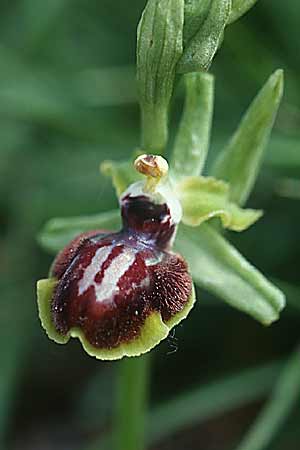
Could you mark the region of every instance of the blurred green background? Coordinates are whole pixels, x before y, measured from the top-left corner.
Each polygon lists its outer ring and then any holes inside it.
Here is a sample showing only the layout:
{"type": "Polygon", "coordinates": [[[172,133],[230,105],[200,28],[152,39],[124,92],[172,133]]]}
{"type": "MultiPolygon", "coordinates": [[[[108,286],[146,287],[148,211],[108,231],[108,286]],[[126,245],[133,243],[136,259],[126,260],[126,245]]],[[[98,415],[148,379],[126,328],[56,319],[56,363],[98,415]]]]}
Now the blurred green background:
{"type": "MultiPolygon", "coordinates": [[[[35,294],[35,281],[46,276],[52,257],[38,246],[36,237],[43,224],[52,217],[91,214],[113,208],[117,203],[110,181],[99,174],[99,163],[104,159],[126,158],[139,144],[139,117],[134,76],[136,26],[146,1],[96,0],[0,0],[0,235],[1,268],[0,349],[0,449],[23,450],[84,450],[110,428],[114,393],[114,374],[118,363],[101,363],[84,354],[78,342],[71,342],[66,346],[59,346],[48,340],[39,323],[35,294]]],[[[299,238],[300,208],[300,3],[295,0],[259,0],[258,4],[242,19],[227,29],[224,43],[211,68],[216,77],[216,98],[212,153],[217,152],[234,130],[240,116],[264,81],[277,68],[284,68],[286,80],[285,95],[262,171],[249,205],[265,209],[265,216],[257,225],[241,235],[231,233],[230,238],[248,259],[284,289],[288,298],[288,305],[279,322],[269,328],[265,328],[203,292],[198,293],[199,302],[187,321],[176,329],[176,333],[152,352],[151,409],[172,398],[174,402],[156,422],[164,431],[154,439],[152,449],[224,450],[234,448],[250,425],[267,398],[273,382],[280,373],[281,363],[299,344],[300,315],[299,238]],[[168,417],[187,412],[181,426],[168,430],[168,417]],[[244,370],[266,364],[268,368],[256,378],[244,370]],[[246,384],[241,382],[245,373],[249,378],[246,384]]],[[[270,448],[277,450],[300,449],[300,401],[295,397],[294,407],[289,411],[270,448]]],[[[173,127],[177,122],[182,101],[179,88],[171,121],[173,127]]]]}

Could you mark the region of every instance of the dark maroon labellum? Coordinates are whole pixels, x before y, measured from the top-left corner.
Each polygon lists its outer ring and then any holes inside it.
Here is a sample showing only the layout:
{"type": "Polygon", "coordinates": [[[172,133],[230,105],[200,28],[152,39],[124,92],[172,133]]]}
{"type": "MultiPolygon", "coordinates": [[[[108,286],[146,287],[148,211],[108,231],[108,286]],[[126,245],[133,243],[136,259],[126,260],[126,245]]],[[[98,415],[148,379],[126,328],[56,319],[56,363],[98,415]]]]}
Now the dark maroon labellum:
{"type": "Polygon", "coordinates": [[[175,315],[182,310],[188,301],[192,291],[192,281],[185,262],[182,257],[169,251],[176,225],[172,220],[171,212],[167,204],[155,204],[146,196],[139,195],[134,197],[129,194],[123,197],[121,203],[122,211],[123,229],[116,233],[94,231],[81,235],[59,254],[53,265],[52,274],[59,280],[52,299],[52,318],[57,331],[65,336],[74,327],[80,328],[88,342],[97,348],[114,348],[123,343],[128,342],[138,337],[147,317],[154,311],[160,312],[163,321],[167,322],[175,315]]]}

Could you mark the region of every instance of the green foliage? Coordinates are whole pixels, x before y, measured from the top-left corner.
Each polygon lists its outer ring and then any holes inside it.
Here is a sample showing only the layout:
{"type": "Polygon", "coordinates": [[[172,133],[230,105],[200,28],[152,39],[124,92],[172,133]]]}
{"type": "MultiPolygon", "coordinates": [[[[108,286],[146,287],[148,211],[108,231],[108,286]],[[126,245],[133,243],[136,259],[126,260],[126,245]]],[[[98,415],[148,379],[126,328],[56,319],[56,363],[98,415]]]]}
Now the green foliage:
{"type": "Polygon", "coordinates": [[[230,243],[210,226],[204,224],[198,229],[194,229],[181,227],[176,243],[176,247],[186,258],[189,264],[194,280],[196,284],[219,297],[236,308],[252,316],[264,324],[268,325],[279,318],[279,313],[283,308],[285,304],[285,299],[283,293],[264,278],[265,277],[248,262],[243,257],[230,243]]]}
{"type": "Polygon", "coordinates": [[[197,32],[202,25],[207,16],[210,6],[211,0],[185,0],[184,13],[184,43],[187,44],[190,40],[197,32]]]}
{"type": "Polygon", "coordinates": [[[277,70],[269,79],[252,103],[246,113],[237,130],[226,147],[220,154],[212,171],[215,176],[230,182],[231,189],[230,198],[239,204],[244,204],[250,193],[256,179],[262,160],[263,153],[266,147],[274,122],[282,96],[283,90],[283,74],[281,70],[277,70]]]}
{"type": "Polygon", "coordinates": [[[133,159],[128,161],[120,162],[109,161],[105,161],[101,164],[100,169],[101,167],[101,172],[107,176],[111,177],[118,197],[124,192],[129,185],[143,178],[141,174],[134,170],[133,165],[133,159]]]}
{"type": "Polygon", "coordinates": [[[202,171],[206,158],[209,147],[213,110],[214,94],[214,79],[212,75],[203,73],[193,73],[184,76],[186,90],[185,105],[181,120],[177,134],[170,164],[172,169],[172,176],[178,179],[187,175],[199,175],[202,171]]]}
{"type": "Polygon", "coordinates": [[[55,254],[70,242],[76,235],[93,229],[116,230],[120,223],[120,213],[116,210],[111,211],[100,214],[97,214],[93,216],[84,216],[65,218],[55,218],[50,220],[39,234],[38,239],[41,245],[46,249],[52,253],[55,254]]]}
{"type": "MultiPolygon", "coordinates": [[[[278,373],[282,366],[281,362],[277,361],[268,364],[240,371],[239,373],[224,376],[204,384],[198,388],[194,388],[158,405],[149,413],[146,421],[148,441],[149,445],[156,444],[176,432],[183,430],[187,427],[200,424],[225,412],[229,412],[251,402],[259,400],[268,393],[274,386],[278,373]]],[[[110,439],[102,439],[100,443],[97,441],[90,446],[85,450],[107,450],[110,446],[110,439]]],[[[141,362],[142,366],[146,363],[141,362]]]]}
{"type": "Polygon", "coordinates": [[[238,450],[261,450],[267,448],[269,444],[280,431],[281,427],[293,408],[298,402],[300,395],[300,367],[299,363],[300,355],[299,348],[292,355],[282,370],[282,372],[273,389],[271,397],[259,415],[251,429],[247,433],[242,442],[238,447],[238,450]]]}
{"type": "Polygon", "coordinates": [[[178,63],[177,67],[178,73],[184,73],[198,71],[205,71],[209,69],[213,58],[219,46],[222,39],[223,33],[231,11],[231,0],[212,0],[209,9],[207,16],[197,32],[186,45],[183,54],[178,63]]]}
{"type": "Polygon", "coordinates": [[[197,425],[209,419],[241,406],[249,402],[252,402],[264,396],[272,387],[281,364],[276,362],[266,365],[244,370],[237,374],[228,375],[215,381],[205,384],[199,388],[184,393],[164,404],[158,406],[150,415],[148,425],[150,440],[151,443],[157,442],[179,430],[192,425],[197,425]]]}

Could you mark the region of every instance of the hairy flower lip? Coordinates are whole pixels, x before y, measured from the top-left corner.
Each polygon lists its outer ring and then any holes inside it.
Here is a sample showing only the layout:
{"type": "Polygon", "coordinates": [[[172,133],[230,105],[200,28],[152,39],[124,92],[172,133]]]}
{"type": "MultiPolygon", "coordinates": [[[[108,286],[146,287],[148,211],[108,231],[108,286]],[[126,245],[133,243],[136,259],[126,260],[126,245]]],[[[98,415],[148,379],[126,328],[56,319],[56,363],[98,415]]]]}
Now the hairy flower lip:
{"type": "Polygon", "coordinates": [[[194,286],[192,293],[188,302],[182,311],[165,325],[159,313],[155,312],[147,318],[144,326],[141,330],[141,335],[132,342],[123,344],[116,348],[110,349],[97,349],[88,342],[80,329],[76,328],[71,329],[67,335],[62,335],[57,333],[50,316],[52,294],[54,289],[57,284],[57,280],[53,278],[48,279],[42,279],[38,281],[37,286],[39,314],[42,325],[45,330],[48,337],[58,344],[66,344],[71,338],[78,338],[87,354],[100,360],[111,361],[120,359],[124,357],[137,357],[151,350],[158,345],[161,341],[167,337],[171,329],[183,320],[188,314],[193,307],[195,302],[195,297],[194,286]]]}
{"type": "Polygon", "coordinates": [[[170,251],[176,228],[170,207],[164,202],[153,202],[150,196],[132,196],[128,195],[121,198],[123,226],[122,230],[114,233],[96,230],[77,236],[57,257],[52,268],[48,296],[42,295],[42,287],[46,285],[46,281],[40,284],[39,290],[41,319],[48,335],[58,342],[65,342],[71,337],[78,337],[88,353],[101,359],[117,359],[125,355],[133,356],[146,352],[166,337],[170,329],[185,317],[193,306],[195,300],[191,276],[189,274],[187,264],[181,256],[170,251]],[[50,317],[45,317],[44,310],[50,317]]]}
{"type": "Polygon", "coordinates": [[[91,231],[80,234],[75,238],[63,249],[59,252],[54,261],[50,269],[50,275],[54,277],[59,279],[63,274],[74,258],[81,247],[88,238],[92,236],[99,235],[103,234],[103,235],[109,232],[105,230],[91,230],[91,231]]]}
{"type": "Polygon", "coordinates": [[[170,320],[185,304],[191,292],[191,279],[188,274],[186,264],[182,258],[175,254],[160,250],[152,243],[148,245],[143,241],[141,246],[139,240],[129,241],[130,233],[122,232],[102,237],[90,236],[80,248],[70,265],[59,281],[54,293],[52,305],[52,317],[56,328],[60,333],[65,334],[72,328],[77,327],[84,329],[84,333],[88,341],[96,347],[107,347],[112,348],[123,342],[131,340],[138,334],[146,319],[153,311],[159,311],[164,322],[170,320]]]}

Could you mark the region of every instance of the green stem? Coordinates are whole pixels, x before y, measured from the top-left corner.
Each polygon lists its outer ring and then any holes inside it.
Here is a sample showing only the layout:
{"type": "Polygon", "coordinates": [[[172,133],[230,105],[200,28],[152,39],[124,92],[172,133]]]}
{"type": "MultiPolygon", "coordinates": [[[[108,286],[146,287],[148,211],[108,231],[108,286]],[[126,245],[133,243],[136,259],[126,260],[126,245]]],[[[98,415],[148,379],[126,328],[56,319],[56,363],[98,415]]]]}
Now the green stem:
{"type": "Polygon", "coordinates": [[[116,450],[143,450],[145,447],[145,423],[148,393],[149,355],[144,356],[133,358],[126,358],[121,361],[119,367],[117,390],[116,416],[115,445],[116,450]]]}

